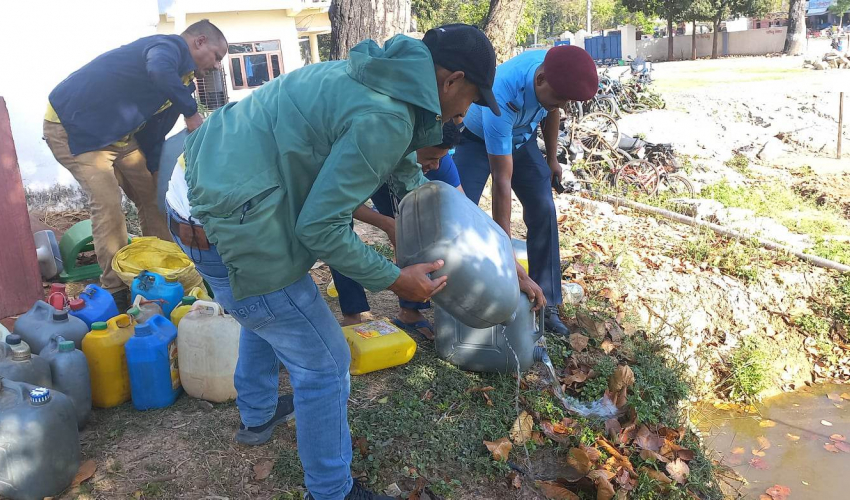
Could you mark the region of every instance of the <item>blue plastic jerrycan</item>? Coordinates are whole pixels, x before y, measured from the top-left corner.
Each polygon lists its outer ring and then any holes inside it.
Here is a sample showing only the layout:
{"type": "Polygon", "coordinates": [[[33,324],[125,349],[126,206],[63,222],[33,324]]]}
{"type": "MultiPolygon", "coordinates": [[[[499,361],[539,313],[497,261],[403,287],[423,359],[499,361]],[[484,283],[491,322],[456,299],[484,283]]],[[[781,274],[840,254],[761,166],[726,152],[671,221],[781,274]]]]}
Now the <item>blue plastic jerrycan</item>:
{"type": "Polygon", "coordinates": [[[163,316],[156,315],[145,322],[135,326],[135,334],[124,344],[130,381],[132,403],[136,409],[143,410],[167,407],[174,402],[182,390],[179,374],[177,354],[177,328],[163,316]]]}
{"type": "Polygon", "coordinates": [[[173,309],[180,305],[184,292],[183,286],[177,281],[170,281],[158,274],[147,271],[143,271],[134,279],[131,289],[131,302],[135,301],[136,296],[140,295],[146,299],[154,301],[162,300],[162,307],[164,316],[169,318],[173,309]]]}
{"type": "Polygon", "coordinates": [[[119,312],[115,302],[111,294],[97,285],[89,284],[80,294],[77,299],[72,299],[69,303],[69,314],[83,320],[86,324],[89,330],[91,330],[91,325],[96,322],[105,322],[121,313],[119,312]]]}

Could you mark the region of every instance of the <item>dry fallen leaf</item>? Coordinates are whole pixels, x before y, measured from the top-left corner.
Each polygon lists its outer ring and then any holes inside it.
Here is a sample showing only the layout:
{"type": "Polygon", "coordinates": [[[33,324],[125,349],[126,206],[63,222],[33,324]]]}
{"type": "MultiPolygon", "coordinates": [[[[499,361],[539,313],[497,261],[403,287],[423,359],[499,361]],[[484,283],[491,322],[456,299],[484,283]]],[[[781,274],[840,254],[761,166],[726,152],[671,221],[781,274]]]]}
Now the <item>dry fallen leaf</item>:
{"type": "Polygon", "coordinates": [[[255,480],[260,481],[264,480],[270,476],[273,468],[274,463],[269,460],[263,460],[254,465],[253,468],[255,480]]]}
{"type": "Polygon", "coordinates": [[[522,445],[532,437],[533,419],[525,410],[516,419],[510,431],[509,435],[512,441],[516,444],[522,445]]]}
{"type": "Polygon", "coordinates": [[[686,461],[691,461],[694,459],[695,455],[693,451],[691,450],[686,449],[682,450],[676,451],[676,457],[686,461]]]}
{"type": "Polygon", "coordinates": [[[597,462],[601,457],[601,452],[597,448],[593,447],[587,447],[582,444],[581,448],[587,455],[591,462],[597,462]]]}
{"type": "Polygon", "coordinates": [[[571,333],[569,340],[570,345],[574,351],[578,352],[582,352],[587,346],[589,339],[588,337],[579,333],[571,333]]]}
{"type": "Polygon", "coordinates": [[[574,447],[569,450],[566,462],[567,466],[564,471],[563,478],[571,482],[577,481],[588,474],[592,467],[590,459],[585,451],[579,448],[574,447]]]}
{"type": "Polygon", "coordinates": [[[579,497],[559,483],[552,481],[536,481],[535,484],[549,500],[579,500],[579,497]]]}
{"type": "Polygon", "coordinates": [[[758,438],[757,436],[757,441],[761,450],[766,450],[771,448],[771,444],[769,440],[765,437],[763,436],[759,436],[758,438]]]}
{"type": "Polygon", "coordinates": [[[368,440],[364,437],[359,437],[355,442],[362,457],[364,458],[368,457],[369,453],[368,440]]]}
{"type": "Polygon", "coordinates": [[[633,372],[628,365],[619,365],[608,380],[608,388],[611,393],[616,393],[625,388],[631,387],[635,382],[635,377],[633,372]]]}
{"type": "Polygon", "coordinates": [[[820,423],[825,426],[831,426],[834,425],[830,422],[826,420],[821,420],[821,422],[820,423]]]}
{"type": "Polygon", "coordinates": [[[800,436],[787,433],[786,436],[790,441],[799,441],[800,437],[800,436]]]}
{"type": "Polygon", "coordinates": [[[643,466],[638,471],[643,472],[651,478],[663,484],[669,484],[673,482],[668,476],[661,472],[652,468],[643,466]]]}
{"type": "Polygon", "coordinates": [[[656,434],[650,432],[648,428],[643,424],[638,431],[634,441],[634,444],[641,448],[658,452],[663,444],[663,439],[656,434]]]}
{"type": "Polygon", "coordinates": [[[519,489],[522,487],[522,483],[520,475],[515,471],[511,471],[507,476],[509,482],[515,489],[519,489]]]}
{"type": "Polygon", "coordinates": [[[835,447],[845,453],[850,453],[850,446],[847,442],[841,441],[837,441],[833,443],[835,447]]]}
{"type": "Polygon", "coordinates": [[[768,464],[763,460],[760,458],[754,458],[749,461],[750,465],[757,469],[762,470],[768,470],[769,468],[768,464]]]}
{"type": "Polygon", "coordinates": [[[839,449],[832,443],[827,443],[823,445],[824,449],[833,453],[839,453],[839,449]]]}
{"type": "Polygon", "coordinates": [[[605,354],[609,354],[615,347],[614,343],[610,340],[609,339],[605,339],[600,346],[600,350],[601,348],[605,354]]]}
{"type": "Polygon", "coordinates": [[[501,438],[494,442],[483,441],[484,444],[491,453],[495,461],[507,461],[512,445],[508,438],[501,438]]]}
{"type": "Polygon", "coordinates": [[[775,422],[771,420],[762,420],[759,422],[759,426],[762,427],[767,428],[771,428],[776,426],[775,422]]]}
{"type": "Polygon", "coordinates": [[[579,325],[590,337],[601,340],[606,335],[606,329],[603,321],[597,321],[586,311],[582,310],[577,313],[576,318],[579,325]]]}
{"type": "Polygon", "coordinates": [[[91,478],[96,470],[96,463],[93,459],[89,459],[82,463],[79,468],[77,473],[74,478],[70,486],[71,488],[78,486],[83,482],[91,478]]]}
{"type": "Polygon", "coordinates": [[[597,475],[594,481],[596,485],[597,489],[597,493],[596,500],[610,500],[614,498],[615,493],[613,485],[610,482],[604,475],[597,475]]]}
{"type": "Polygon", "coordinates": [[[742,447],[737,447],[731,450],[732,455],[733,454],[743,454],[745,451],[746,450],[742,447]]]}
{"type": "Polygon", "coordinates": [[[850,393],[843,393],[840,395],[841,399],[850,401],[850,393]]]}
{"type": "Polygon", "coordinates": [[[421,500],[423,491],[427,483],[427,481],[424,477],[420,476],[417,480],[415,484],[414,488],[410,493],[407,500],[421,500]]]}
{"type": "Polygon", "coordinates": [[[616,418],[612,418],[605,422],[605,432],[608,437],[615,442],[618,441],[619,435],[622,430],[621,424],[619,422],[616,418]]]}
{"type": "Polygon", "coordinates": [[[562,422],[553,422],[552,425],[552,430],[557,434],[566,434],[570,432],[569,428],[565,426],[562,422]]]}
{"type": "Polygon", "coordinates": [[[658,453],[651,450],[645,449],[641,449],[639,456],[644,460],[649,461],[653,461],[657,460],[664,463],[668,463],[670,460],[658,453]]]}
{"type": "Polygon", "coordinates": [[[839,394],[835,393],[829,393],[828,395],[827,393],[827,398],[832,401],[836,402],[840,402],[841,401],[841,397],[839,394]]]}
{"type": "Polygon", "coordinates": [[[774,485],[766,490],[767,495],[773,500],[787,500],[787,499],[791,492],[790,488],[786,486],[780,485],[774,485]]]}
{"type": "Polygon", "coordinates": [[[553,441],[563,444],[569,443],[569,434],[558,434],[554,432],[553,428],[553,424],[549,421],[544,420],[540,424],[542,431],[545,436],[553,441]]]}
{"type": "Polygon", "coordinates": [[[752,453],[753,455],[758,457],[762,457],[766,456],[766,453],[765,452],[754,448],[753,450],[752,448],[752,453]]]}
{"type": "Polygon", "coordinates": [[[836,441],[846,441],[846,440],[845,436],[838,434],[832,434],[830,437],[831,440],[836,441]]]}
{"type": "Polygon", "coordinates": [[[690,471],[688,465],[682,459],[677,459],[676,461],[668,463],[666,467],[667,472],[670,474],[671,478],[681,485],[685,484],[690,471]]]}

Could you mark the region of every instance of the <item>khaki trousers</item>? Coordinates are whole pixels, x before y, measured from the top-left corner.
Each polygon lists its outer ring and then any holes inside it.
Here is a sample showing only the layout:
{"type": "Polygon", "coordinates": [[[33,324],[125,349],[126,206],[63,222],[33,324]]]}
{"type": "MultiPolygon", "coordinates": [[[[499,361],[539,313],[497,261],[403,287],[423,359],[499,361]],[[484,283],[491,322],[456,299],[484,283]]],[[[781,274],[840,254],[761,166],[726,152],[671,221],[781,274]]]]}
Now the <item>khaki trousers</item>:
{"type": "Polygon", "coordinates": [[[126,147],[108,146],[102,149],[74,156],[70,152],[67,133],[62,124],[45,121],[43,127],[44,137],[56,160],[70,172],[89,197],[94,245],[98,263],[102,269],[101,286],[111,293],[127,287],[112,269],[112,259],[117,252],[127,244],[128,236],[125,217],[122,206],[121,188],[138,209],[143,236],[155,236],[168,241],[172,241],[165,217],[158,209],[156,199],[156,178],[146,169],[146,161],[134,137],[126,147]]]}

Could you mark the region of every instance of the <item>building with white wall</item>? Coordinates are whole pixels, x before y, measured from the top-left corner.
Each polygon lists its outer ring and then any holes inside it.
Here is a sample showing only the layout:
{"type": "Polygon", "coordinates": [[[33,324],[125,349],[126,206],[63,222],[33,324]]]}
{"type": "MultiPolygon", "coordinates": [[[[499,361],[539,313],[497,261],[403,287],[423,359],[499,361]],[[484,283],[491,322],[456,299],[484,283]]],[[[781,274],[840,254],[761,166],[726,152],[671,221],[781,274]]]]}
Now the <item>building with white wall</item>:
{"type": "Polygon", "coordinates": [[[42,189],[58,184],[72,186],[75,182],[69,172],[56,162],[42,138],[42,126],[48,95],[56,85],[71,73],[100,54],[141,37],[161,33],[179,33],[193,22],[206,18],[221,28],[231,45],[231,53],[224,59],[222,72],[197,83],[203,94],[198,97],[212,109],[228,100],[238,100],[269,79],[319,60],[318,35],[331,32],[327,14],[330,0],[28,0],[3,2],[0,18],[0,42],[6,49],[0,53],[0,95],[5,98],[9,110],[18,159],[24,184],[29,188],[42,189]]]}

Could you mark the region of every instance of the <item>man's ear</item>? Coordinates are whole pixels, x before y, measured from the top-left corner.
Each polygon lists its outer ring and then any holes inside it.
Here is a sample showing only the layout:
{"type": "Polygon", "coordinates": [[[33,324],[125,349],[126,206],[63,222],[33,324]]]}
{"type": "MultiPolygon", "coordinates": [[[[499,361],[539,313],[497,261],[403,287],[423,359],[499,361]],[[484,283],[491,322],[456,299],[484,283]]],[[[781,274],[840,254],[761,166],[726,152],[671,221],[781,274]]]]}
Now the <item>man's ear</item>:
{"type": "Polygon", "coordinates": [[[543,71],[542,70],[536,75],[535,80],[535,85],[538,86],[542,86],[545,81],[545,75],[543,71]]]}
{"type": "Polygon", "coordinates": [[[444,81],[443,86],[443,90],[446,91],[450,88],[449,87],[461,81],[465,78],[465,73],[462,71],[455,71],[448,76],[444,81]]]}
{"type": "Polygon", "coordinates": [[[205,35],[200,35],[195,38],[195,44],[197,48],[201,48],[208,41],[205,35]]]}

